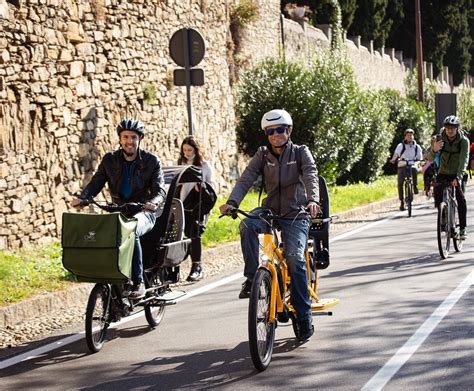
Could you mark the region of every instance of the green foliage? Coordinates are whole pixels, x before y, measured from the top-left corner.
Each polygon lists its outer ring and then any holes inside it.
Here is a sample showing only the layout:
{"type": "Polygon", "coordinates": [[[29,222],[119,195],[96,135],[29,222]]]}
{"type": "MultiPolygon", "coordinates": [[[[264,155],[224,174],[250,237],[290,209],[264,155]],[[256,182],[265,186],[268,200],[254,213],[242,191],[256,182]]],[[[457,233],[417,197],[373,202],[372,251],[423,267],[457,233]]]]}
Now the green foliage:
{"type": "Polygon", "coordinates": [[[390,107],[387,105],[384,94],[380,93],[368,92],[363,98],[360,103],[363,108],[363,112],[359,113],[365,123],[368,137],[364,145],[362,157],[358,160],[349,172],[340,178],[340,182],[344,183],[348,182],[352,183],[363,182],[368,183],[373,181],[382,174],[382,169],[388,157],[390,143],[394,136],[395,128],[394,123],[390,121],[390,107]]]}
{"type": "Polygon", "coordinates": [[[349,34],[355,36],[360,35],[364,41],[373,40],[374,42],[374,46],[378,48],[384,45],[391,27],[392,21],[385,18],[388,0],[362,0],[357,2],[358,5],[355,14],[354,21],[349,30],[349,34]]]}
{"type": "Polygon", "coordinates": [[[234,27],[243,28],[248,24],[254,22],[258,17],[259,13],[258,9],[258,5],[253,2],[249,0],[241,0],[239,4],[231,8],[230,15],[230,20],[231,28],[234,27]]]}
{"type": "Polygon", "coordinates": [[[149,82],[147,82],[143,84],[143,91],[144,101],[148,103],[148,104],[152,104],[156,102],[156,88],[154,84],[149,82]]]}
{"type": "Polygon", "coordinates": [[[61,256],[61,248],[59,243],[56,244],[38,248],[13,252],[0,252],[0,306],[5,306],[13,302],[19,301],[45,291],[50,291],[62,288],[66,286],[68,280],[72,280],[72,276],[62,267],[61,256]]]}
{"type": "MultiPolygon", "coordinates": [[[[406,96],[414,100],[418,100],[418,73],[416,67],[413,71],[409,70],[407,72],[404,80],[406,96]]],[[[427,81],[425,77],[423,84],[423,97],[424,103],[429,110],[435,110],[435,99],[437,91],[435,83],[431,81],[427,81]]]]}
{"type": "Polygon", "coordinates": [[[464,88],[460,89],[458,97],[458,114],[461,120],[462,128],[468,131],[474,131],[474,94],[472,88],[464,88]]]}

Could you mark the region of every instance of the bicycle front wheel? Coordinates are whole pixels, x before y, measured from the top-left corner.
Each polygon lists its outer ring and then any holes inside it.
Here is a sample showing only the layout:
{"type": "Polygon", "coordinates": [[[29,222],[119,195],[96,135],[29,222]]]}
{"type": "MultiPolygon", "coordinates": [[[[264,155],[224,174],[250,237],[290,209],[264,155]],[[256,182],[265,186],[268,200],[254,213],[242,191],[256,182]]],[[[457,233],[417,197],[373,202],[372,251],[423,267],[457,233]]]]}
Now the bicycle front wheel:
{"type": "Polygon", "coordinates": [[[164,316],[165,312],[165,307],[164,303],[153,302],[149,302],[147,303],[146,303],[144,308],[146,320],[151,327],[155,327],[159,325],[161,322],[164,316]]]}
{"type": "Polygon", "coordinates": [[[405,187],[406,201],[407,209],[408,213],[408,217],[411,217],[412,215],[412,208],[413,194],[412,187],[411,183],[407,183],[405,187]]]}
{"type": "Polygon", "coordinates": [[[249,336],[249,342],[251,357],[255,367],[260,371],[266,370],[271,361],[274,343],[276,320],[270,323],[269,321],[270,313],[270,303],[272,280],[270,272],[265,269],[258,269],[253,281],[249,302],[248,328],[249,336]]]}
{"type": "Polygon", "coordinates": [[[87,347],[94,353],[100,351],[105,341],[106,334],[109,323],[109,302],[111,293],[109,287],[104,284],[96,284],[92,290],[89,297],[86,312],[85,326],[87,347]]]}
{"type": "Polygon", "coordinates": [[[460,240],[459,229],[460,231],[459,224],[459,217],[456,208],[453,208],[452,214],[453,213],[452,219],[453,217],[454,221],[454,226],[452,234],[453,240],[453,245],[456,252],[461,252],[463,246],[464,240],[460,240]]]}
{"type": "Polygon", "coordinates": [[[450,244],[450,232],[448,212],[448,207],[446,203],[442,202],[438,207],[437,230],[438,247],[440,255],[442,259],[446,259],[448,257],[450,244]]]}

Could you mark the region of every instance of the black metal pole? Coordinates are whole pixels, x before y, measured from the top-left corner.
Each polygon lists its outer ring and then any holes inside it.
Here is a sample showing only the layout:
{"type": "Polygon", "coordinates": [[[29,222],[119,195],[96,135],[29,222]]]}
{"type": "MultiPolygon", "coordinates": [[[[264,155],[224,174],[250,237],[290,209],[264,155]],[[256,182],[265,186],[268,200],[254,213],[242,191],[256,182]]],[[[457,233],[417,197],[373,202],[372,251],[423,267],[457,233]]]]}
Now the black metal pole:
{"type": "Polygon", "coordinates": [[[422,44],[421,23],[421,19],[420,0],[415,0],[415,10],[416,32],[416,44],[417,66],[418,88],[418,101],[423,103],[423,77],[424,79],[423,70],[423,61],[422,44]]]}
{"type": "Polygon", "coordinates": [[[188,122],[188,129],[189,135],[193,135],[194,133],[193,121],[192,108],[191,83],[190,52],[189,37],[189,29],[186,29],[184,35],[184,51],[185,69],[184,67],[185,74],[186,90],[187,100],[188,122]]]}

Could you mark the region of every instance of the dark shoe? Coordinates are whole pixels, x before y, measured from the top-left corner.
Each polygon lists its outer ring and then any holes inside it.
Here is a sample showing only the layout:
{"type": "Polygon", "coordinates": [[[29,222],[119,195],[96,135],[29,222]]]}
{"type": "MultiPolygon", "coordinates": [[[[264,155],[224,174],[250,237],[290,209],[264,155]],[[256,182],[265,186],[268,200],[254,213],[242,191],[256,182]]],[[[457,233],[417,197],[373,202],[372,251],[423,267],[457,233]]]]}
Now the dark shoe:
{"type": "Polygon", "coordinates": [[[414,187],[414,193],[415,195],[419,194],[419,191],[417,187],[414,187]]]}
{"type": "Polygon", "coordinates": [[[246,280],[242,285],[241,291],[240,291],[239,295],[239,299],[243,299],[251,297],[250,296],[251,289],[252,285],[252,281],[248,280],[246,280]]]}
{"type": "Polygon", "coordinates": [[[188,278],[187,276],[187,281],[191,282],[195,282],[201,280],[203,277],[203,271],[201,265],[198,263],[192,263],[192,266],[188,278]]]}
{"type": "Polygon", "coordinates": [[[140,283],[136,285],[135,285],[129,295],[129,298],[136,299],[144,297],[146,292],[144,283],[140,283]]]}
{"type": "Polygon", "coordinates": [[[403,200],[400,204],[400,211],[404,211],[405,210],[405,206],[403,200]]]}
{"type": "Polygon", "coordinates": [[[465,228],[461,228],[459,232],[459,239],[462,240],[466,240],[467,238],[467,229],[465,228]]]}
{"type": "Polygon", "coordinates": [[[298,341],[302,342],[307,340],[313,335],[314,331],[314,327],[312,323],[312,318],[307,319],[309,320],[302,321],[298,321],[298,341]]]}

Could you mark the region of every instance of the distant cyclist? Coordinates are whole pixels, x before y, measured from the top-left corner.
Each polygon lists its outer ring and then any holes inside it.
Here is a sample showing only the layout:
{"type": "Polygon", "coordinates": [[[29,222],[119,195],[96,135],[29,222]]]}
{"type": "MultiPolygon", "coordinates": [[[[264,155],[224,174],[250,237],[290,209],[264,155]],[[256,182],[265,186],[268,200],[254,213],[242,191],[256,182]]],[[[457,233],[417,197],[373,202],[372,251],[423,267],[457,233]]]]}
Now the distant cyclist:
{"type": "MultiPolygon", "coordinates": [[[[444,128],[440,138],[433,143],[430,160],[434,159],[436,153],[440,151],[440,164],[436,181],[438,183],[448,181],[458,188],[456,192],[456,198],[458,205],[458,210],[460,230],[459,234],[461,239],[467,239],[467,233],[466,229],[467,223],[467,208],[466,199],[462,190],[462,179],[468,163],[469,153],[469,141],[463,134],[460,125],[460,121],[458,117],[454,115],[447,116],[443,123],[444,128]]],[[[443,197],[443,187],[435,184],[434,189],[435,206],[438,207],[442,201],[443,197]]]]}
{"type": "MultiPolygon", "coordinates": [[[[268,139],[267,146],[260,147],[250,161],[229,197],[226,204],[220,206],[220,212],[225,215],[234,207],[238,206],[259,175],[263,174],[267,195],[262,204],[264,208],[273,210],[276,214],[288,217],[288,219],[277,221],[280,227],[292,283],[291,292],[291,301],[296,311],[299,341],[308,339],[313,333],[311,306],[309,297],[305,253],[310,225],[306,210],[314,217],[319,213],[319,181],[315,162],[307,146],[299,146],[292,143],[290,138],[293,128],[293,122],[289,113],[284,110],[273,110],[264,114],[260,124],[268,139]],[[293,219],[298,216],[307,217],[302,219],[293,219]]],[[[265,222],[257,219],[245,218],[240,225],[241,246],[245,264],[244,274],[247,280],[243,283],[239,298],[249,298],[253,279],[258,267],[258,233],[264,233],[265,222]]],[[[263,208],[257,208],[250,213],[254,214],[261,212],[263,208]]]]}
{"type": "MultiPolygon", "coordinates": [[[[403,142],[398,144],[390,161],[390,162],[395,164],[398,158],[397,170],[398,184],[398,192],[400,203],[400,209],[401,211],[405,210],[403,189],[406,172],[406,161],[414,161],[422,159],[422,149],[416,142],[414,136],[414,130],[409,128],[404,131],[404,138],[403,142]]],[[[417,169],[414,166],[411,173],[414,187],[414,194],[418,194],[417,179],[417,169]]]]}
{"type": "Polygon", "coordinates": [[[96,196],[107,183],[114,203],[121,204],[128,202],[137,202],[145,204],[144,210],[134,216],[137,220],[136,237],[132,262],[132,277],[133,287],[129,297],[136,298],[143,297],[145,293],[145,287],[143,281],[143,263],[141,245],[138,238],[152,229],[156,220],[155,209],[164,202],[165,195],[163,174],[159,158],[153,154],[140,149],[140,142],[145,134],[145,127],[142,122],[134,119],[123,119],[116,128],[119,138],[120,148],[116,151],[107,153],[103,158],[96,172],[79,197],[71,202],[72,206],[79,207],[83,200],[96,196]]]}

